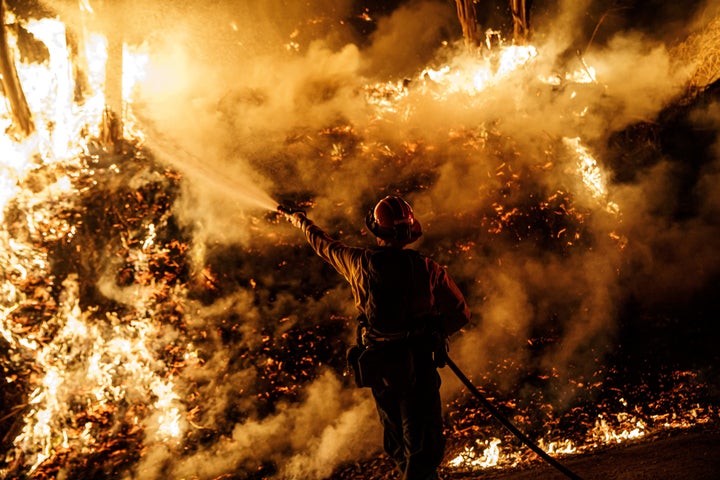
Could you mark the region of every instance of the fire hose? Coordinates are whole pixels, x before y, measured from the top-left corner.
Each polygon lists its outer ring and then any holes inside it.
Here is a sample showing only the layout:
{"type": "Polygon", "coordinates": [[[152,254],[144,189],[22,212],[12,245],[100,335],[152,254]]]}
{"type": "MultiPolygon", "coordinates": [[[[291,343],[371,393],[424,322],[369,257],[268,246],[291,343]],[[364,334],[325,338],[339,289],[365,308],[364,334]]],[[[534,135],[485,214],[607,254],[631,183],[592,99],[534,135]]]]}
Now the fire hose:
{"type": "Polygon", "coordinates": [[[445,363],[469,390],[497,420],[528,447],[541,457],[545,461],[562,473],[568,478],[575,480],[583,480],[579,476],[570,470],[548,454],[512,424],[512,422],[495,407],[475,386],[459,368],[449,357],[446,352],[444,359],[445,363]]]}

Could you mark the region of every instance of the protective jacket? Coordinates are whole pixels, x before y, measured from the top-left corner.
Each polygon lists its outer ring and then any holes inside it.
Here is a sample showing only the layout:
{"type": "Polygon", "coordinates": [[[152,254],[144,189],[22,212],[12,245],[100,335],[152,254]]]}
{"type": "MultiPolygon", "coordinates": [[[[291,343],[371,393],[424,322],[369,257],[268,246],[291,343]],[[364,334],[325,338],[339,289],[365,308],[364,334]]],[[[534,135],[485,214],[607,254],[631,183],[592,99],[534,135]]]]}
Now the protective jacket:
{"type": "MultiPolygon", "coordinates": [[[[403,300],[404,319],[397,320],[395,325],[376,326],[380,333],[391,334],[413,329],[412,320],[436,316],[441,320],[439,327],[445,336],[451,335],[467,324],[470,318],[470,311],[462,293],[443,267],[433,260],[418,254],[413,250],[403,249],[404,252],[409,252],[407,261],[414,263],[413,274],[410,278],[398,278],[397,283],[406,282],[395,291],[406,296],[403,300]]],[[[363,315],[373,324],[373,308],[369,285],[372,271],[377,269],[378,262],[371,261],[378,254],[378,250],[401,250],[390,247],[383,247],[372,249],[349,246],[332,238],[310,220],[303,216],[300,227],[314,251],[323,259],[333,266],[350,284],[356,308],[363,315]]]]}

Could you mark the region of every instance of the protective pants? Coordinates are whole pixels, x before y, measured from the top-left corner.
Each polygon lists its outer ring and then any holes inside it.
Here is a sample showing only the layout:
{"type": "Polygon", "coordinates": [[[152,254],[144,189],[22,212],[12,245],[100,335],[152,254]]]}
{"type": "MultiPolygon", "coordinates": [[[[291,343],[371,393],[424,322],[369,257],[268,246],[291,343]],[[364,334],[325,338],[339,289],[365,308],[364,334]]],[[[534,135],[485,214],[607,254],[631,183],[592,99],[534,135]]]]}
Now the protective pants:
{"type": "Polygon", "coordinates": [[[437,469],[443,459],[445,446],[439,389],[440,385],[440,378],[435,368],[429,361],[427,365],[416,360],[414,381],[407,387],[372,388],[373,394],[384,431],[384,450],[395,462],[403,480],[438,480],[437,469]]]}

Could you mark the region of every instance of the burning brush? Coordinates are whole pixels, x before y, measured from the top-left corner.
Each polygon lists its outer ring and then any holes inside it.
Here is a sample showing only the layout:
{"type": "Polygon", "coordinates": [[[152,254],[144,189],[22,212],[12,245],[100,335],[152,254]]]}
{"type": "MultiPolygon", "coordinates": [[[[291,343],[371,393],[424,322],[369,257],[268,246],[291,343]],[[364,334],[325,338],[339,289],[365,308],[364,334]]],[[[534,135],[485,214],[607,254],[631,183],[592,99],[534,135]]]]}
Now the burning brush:
{"type": "MultiPolygon", "coordinates": [[[[308,266],[302,250],[280,235],[276,220],[249,212],[234,217],[258,241],[208,240],[180,211],[181,199],[192,204],[191,184],[202,183],[230,204],[292,216],[314,206],[310,199],[280,205],[252,181],[241,182],[188,151],[135,114],[131,90],[142,78],[149,55],[97,32],[73,35],[56,17],[28,20],[6,14],[1,63],[4,102],[0,102],[0,329],[0,366],[4,376],[0,392],[0,476],[7,478],[273,478],[299,471],[308,478],[365,478],[390,475],[371,445],[358,453],[357,443],[376,434],[361,421],[375,413],[344,377],[344,351],[355,320],[338,293],[335,278],[308,266]],[[107,76],[107,64],[120,65],[121,75],[107,76]]],[[[489,56],[428,69],[412,80],[364,85],[361,111],[368,111],[368,123],[333,120],[334,124],[287,131],[277,150],[257,161],[288,162],[275,172],[287,198],[319,198],[324,190],[297,175],[303,166],[352,178],[354,161],[383,179],[355,194],[360,200],[398,191],[418,194],[433,213],[423,247],[463,275],[464,285],[513,349],[503,350],[500,338],[467,331],[463,361],[491,343],[496,359],[475,362],[467,390],[493,392],[487,399],[523,433],[500,434],[482,397],[458,393],[450,407],[446,472],[472,475],[481,469],[530,464],[538,458],[517,442],[517,436],[540,457],[587,453],[607,445],[717,421],[718,414],[705,377],[687,368],[639,376],[604,365],[607,358],[582,343],[604,336],[598,311],[613,293],[632,283],[623,273],[629,241],[626,214],[632,206],[618,204],[609,185],[611,176],[574,123],[589,114],[578,87],[598,88],[598,74],[584,63],[579,72],[558,77],[532,76],[540,51],[530,46],[499,47],[489,56]],[[515,140],[497,119],[468,115],[507,101],[505,92],[495,104],[492,96],[517,76],[562,109],[563,131],[515,140]],[[420,131],[433,108],[459,122],[425,137],[420,131]],[[396,142],[388,132],[408,123],[410,135],[396,142]],[[536,155],[524,160],[526,144],[538,145],[536,155]],[[577,268],[576,258],[595,268],[589,273],[577,268]]],[[[314,86],[328,106],[337,86],[314,86]]],[[[250,96],[256,109],[272,103],[259,93],[250,96]]],[[[364,231],[337,228],[346,236],[362,241],[364,231]]],[[[92,16],[89,2],[81,2],[84,19],[92,16]]],[[[335,190],[337,177],[328,176],[325,188],[335,190]]],[[[530,102],[519,117],[532,114],[530,102]]]]}

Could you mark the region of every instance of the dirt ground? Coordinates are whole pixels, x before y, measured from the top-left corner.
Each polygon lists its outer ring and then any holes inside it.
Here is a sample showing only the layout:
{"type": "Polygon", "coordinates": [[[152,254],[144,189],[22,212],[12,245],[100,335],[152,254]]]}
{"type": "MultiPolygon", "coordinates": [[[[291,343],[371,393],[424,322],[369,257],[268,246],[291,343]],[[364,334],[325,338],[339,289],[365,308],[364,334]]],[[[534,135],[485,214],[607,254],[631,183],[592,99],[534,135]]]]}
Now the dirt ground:
{"type": "MultiPolygon", "coordinates": [[[[616,446],[584,455],[565,457],[561,463],[584,480],[720,480],[720,423],[686,430],[675,430],[636,442],[616,446]]],[[[552,467],[542,462],[531,468],[520,470],[489,471],[468,475],[458,475],[446,476],[447,480],[559,480],[568,478],[552,467]]]]}

